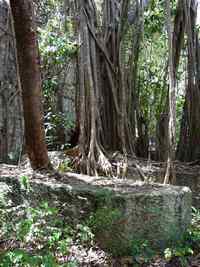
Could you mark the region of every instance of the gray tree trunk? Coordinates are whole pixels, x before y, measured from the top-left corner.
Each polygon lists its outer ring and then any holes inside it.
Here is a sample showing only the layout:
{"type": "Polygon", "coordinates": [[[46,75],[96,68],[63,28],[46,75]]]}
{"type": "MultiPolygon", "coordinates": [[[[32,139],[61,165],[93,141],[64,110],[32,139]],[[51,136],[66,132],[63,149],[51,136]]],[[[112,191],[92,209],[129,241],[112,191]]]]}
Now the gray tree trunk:
{"type": "Polygon", "coordinates": [[[168,42],[169,64],[169,110],[168,131],[168,148],[167,167],[164,182],[165,184],[170,182],[170,177],[171,173],[173,178],[173,183],[175,183],[175,174],[173,164],[174,159],[175,161],[175,154],[176,132],[176,95],[175,74],[174,65],[173,44],[172,26],[171,21],[171,9],[170,0],[166,0],[166,22],[168,37],[168,42]]]}
{"type": "Polygon", "coordinates": [[[0,0],[0,161],[6,162],[10,160],[17,161],[22,150],[23,146],[23,135],[24,129],[22,105],[21,95],[19,85],[17,71],[16,57],[15,48],[15,42],[14,35],[12,29],[12,23],[10,9],[8,5],[8,2],[4,0],[0,0]]]}
{"type": "Polygon", "coordinates": [[[198,4],[197,0],[188,1],[184,0],[183,3],[183,9],[185,21],[186,25],[185,30],[187,37],[187,47],[188,55],[187,72],[188,76],[184,108],[183,113],[181,127],[180,138],[177,151],[177,156],[179,160],[186,161],[193,161],[199,159],[200,155],[200,122],[199,118],[200,114],[200,76],[200,44],[198,34],[196,27],[197,5],[198,4]]]}

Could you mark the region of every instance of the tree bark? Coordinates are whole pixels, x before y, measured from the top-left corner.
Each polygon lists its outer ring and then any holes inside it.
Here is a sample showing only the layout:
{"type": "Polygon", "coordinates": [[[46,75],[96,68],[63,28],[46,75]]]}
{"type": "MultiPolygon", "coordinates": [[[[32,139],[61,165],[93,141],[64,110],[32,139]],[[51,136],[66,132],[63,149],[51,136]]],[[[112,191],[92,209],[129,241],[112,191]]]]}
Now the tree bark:
{"type": "Polygon", "coordinates": [[[175,159],[175,155],[176,133],[176,98],[175,71],[174,67],[173,46],[172,30],[171,17],[171,13],[170,0],[165,0],[166,6],[166,23],[168,36],[168,40],[169,62],[169,110],[168,131],[168,148],[167,167],[166,172],[164,180],[164,184],[169,183],[170,179],[170,174],[172,177],[172,183],[175,183],[175,173],[174,169],[173,162],[175,159]]]}
{"type": "Polygon", "coordinates": [[[25,135],[26,149],[33,169],[48,169],[51,165],[48,157],[47,148],[45,142],[45,135],[43,123],[42,98],[41,93],[41,84],[40,63],[37,40],[32,1],[28,0],[11,0],[10,3],[13,16],[16,40],[18,64],[21,83],[25,126],[25,135]]]}
{"type": "Polygon", "coordinates": [[[135,140],[131,134],[131,125],[128,110],[128,106],[131,100],[127,96],[127,77],[125,74],[125,61],[122,54],[123,51],[122,42],[123,37],[126,31],[125,24],[127,16],[128,4],[129,0],[119,1],[104,1],[104,5],[102,11],[102,25],[99,24],[95,2],[92,0],[79,0],[80,34],[81,44],[79,60],[79,89],[80,117],[80,132],[79,143],[81,155],[81,161],[82,171],[90,174],[94,174],[102,171],[111,170],[111,166],[107,158],[108,152],[119,151],[126,157],[127,152],[132,154],[135,140]]]}
{"type": "Polygon", "coordinates": [[[21,96],[20,83],[18,79],[18,73],[16,59],[15,39],[14,37],[12,21],[10,9],[8,2],[4,0],[0,0],[0,161],[7,162],[18,163],[18,161],[22,152],[23,148],[24,124],[23,120],[22,101],[21,96]]]}
{"type": "Polygon", "coordinates": [[[182,119],[181,126],[180,137],[177,152],[177,156],[179,160],[186,161],[193,161],[200,158],[200,119],[199,121],[200,114],[200,76],[200,46],[197,29],[196,28],[197,4],[198,4],[196,0],[187,1],[185,0],[182,2],[186,28],[185,26],[185,30],[187,37],[187,50],[188,54],[187,59],[187,80],[185,102],[182,119]]]}

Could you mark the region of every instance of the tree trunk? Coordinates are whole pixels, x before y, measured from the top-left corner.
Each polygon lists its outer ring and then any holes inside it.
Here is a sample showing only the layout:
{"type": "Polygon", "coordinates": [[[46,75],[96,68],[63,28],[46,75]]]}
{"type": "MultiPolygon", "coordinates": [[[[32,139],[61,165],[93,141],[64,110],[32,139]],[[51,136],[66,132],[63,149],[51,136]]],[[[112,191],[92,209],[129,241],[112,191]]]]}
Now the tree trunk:
{"type": "Polygon", "coordinates": [[[156,159],[163,162],[167,161],[169,144],[168,143],[168,129],[169,121],[168,108],[166,113],[162,112],[159,116],[156,127],[156,159]]]}
{"type": "Polygon", "coordinates": [[[164,183],[169,183],[170,179],[170,174],[172,178],[172,183],[175,183],[175,173],[174,169],[173,162],[175,160],[175,156],[176,134],[176,99],[175,70],[174,66],[173,47],[172,29],[171,20],[171,13],[170,0],[166,0],[166,23],[168,36],[168,40],[169,62],[169,110],[168,131],[168,150],[167,163],[167,167],[165,176],[164,183]]]}
{"type": "Polygon", "coordinates": [[[22,105],[20,86],[20,83],[18,79],[18,74],[16,60],[15,38],[14,37],[10,8],[6,0],[0,0],[0,161],[7,162],[17,163],[19,159],[22,152],[23,146],[23,135],[24,129],[22,105]]]}
{"type": "Polygon", "coordinates": [[[132,139],[137,141],[134,144],[134,149],[137,156],[142,157],[147,157],[148,153],[148,142],[149,144],[148,135],[148,127],[147,122],[145,122],[141,113],[141,109],[139,105],[140,88],[138,80],[138,63],[143,33],[143,27],[144,21],[143,14],[144,10],[143,5],[143,1],[136,1],[135,6],[131,8],[135,10],[135,18],[132,33],[132,40],[130,55],[128,62],[127,69],[127,85],[128,91],[127,89],[128,101],[128,120],[130,123],[130,128],[132,139]],[[136,135],[137,132],[137,137],[136,135]]]}
{"type": "Polygon", "coordinates": [[[119,1],[104,1],[102,12],[102,25],[99,25],[96,12],[96,6],[94,0],[79,0],[80,28],[80,37],[82,44],[80,49],[79,68],[79,78],[80,90],[78,103],[80,103],[80,134],[79,143],[81,155],[81,161],[82,171],[92,174],[103,171],[111,170],[111,166],[107,158],[108,152],[119,151],[126,157],[127,152],[132,154],[135,140],[131,133],[131,124],[129,108],[133,96],[131,93],[131,100],[127,96],[127,86],[126,65],[122,54],[123,50],[122,40],[126,30],[126,22],[129,0],[119,1]]]}
{"type": "Polygon", "coordinates": [[[187,67],[188,77],[186,91],[185,103],[183,113],[180,136],[178,147],[177,154],[178,159],[184,161],[193,161],[200,158],[200,119],[199,121],[200,114],[200,57],[200,45],[198,37],[198,33],[196,27],[197,5],[197,0],[188,1],[184,0],[183,3],[183,10],[185,19],[187,39],[188,63],[188,69],[187,67]]]}
{"type": "Polygon", "coordinates": [[[30,0],[10,0],[11,8],[13,16],[18,59],[19,71],[21,83],[25,126],[25,135],[26,149],[33,169],[48,169],[51,165],[48,157],[47,148],[45,142],[45,135],[43,123],[42,98],[41,97],[41,84],[40,63],[36,33],[32,3],[30,0]]]}
{"type": "MultiPolygon", "coordinates": [[[[172,44],[173,62],[173,68],[174,74],[173,75],[175,80],[174,85],[176,80],[177,70],[179,65],[181,49],[183,48],[184,42],[185,20],[183,9],[183,5],[182,0],[178,0],[175,16],[173,30],[172,44]]],[[[168,150],[169,146],[168,141],[168,128],[169,120],[168,116],[169,112],[169,96],[167,96],[166,101],[163,112],[160,115],[158,120],[156,129],[157,143],[157,160],[166,161],[167,161],[168,155],[168,150]]],[[[166,75],[167,77],[167,72],[166,75]]]]}

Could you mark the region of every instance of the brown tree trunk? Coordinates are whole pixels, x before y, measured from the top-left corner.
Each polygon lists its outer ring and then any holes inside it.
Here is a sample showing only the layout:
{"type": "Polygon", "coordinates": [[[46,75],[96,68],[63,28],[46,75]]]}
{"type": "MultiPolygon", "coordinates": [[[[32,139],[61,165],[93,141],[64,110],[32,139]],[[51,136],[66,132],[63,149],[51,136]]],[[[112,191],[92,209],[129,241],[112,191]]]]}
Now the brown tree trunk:
{"type": "Polygon", "coordinates": [[[13,16],[15,33],[16,41],[18,62],[22,91],[25,126],[25,135],[26,149],[33,169],[48,169],[51,165],[48,157],[47,148],[45,142],[45,135],[43,123],[43,117],[41,93],[41,84],[40,63],[34,17],[33,9],[31,0],[11,0],[10,3],[13,16]]]}

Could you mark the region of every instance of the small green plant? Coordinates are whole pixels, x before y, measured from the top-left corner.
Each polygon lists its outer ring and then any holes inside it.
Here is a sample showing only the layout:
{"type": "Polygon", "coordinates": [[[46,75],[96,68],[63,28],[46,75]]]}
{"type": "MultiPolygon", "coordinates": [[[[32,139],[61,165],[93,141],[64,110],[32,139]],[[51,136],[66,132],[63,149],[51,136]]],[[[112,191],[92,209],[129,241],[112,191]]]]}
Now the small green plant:
{"type": "Polygon", "coordinates": [[[101,207],[99,208],[92,214],[87,222],[87,224],[94,234],[95,238],[102,247],[107,248],[105,249],[115,257],[125,255],[126,248],[124,245],[124,222],[122,219],[121,211],[119,209],[115,208],[108,207],[104,206],[106,207],[101,207]]]}
{"type": "Polygon", "coordinates": [[[188,266],[188,257],[189,257],[199,251],[200,247],[200,211],[194,208],[192,210],[192,222],[190,227],[189,228],[186,232],[182,239],[176,242],[166,249],[165,249],[164,253],[165,259],[170,260],[174,258],[174,257],[178,257],[180,261],[181,266],[179,267],[184,266],[182,267],[188,266]]]}
{"type": "Polygon", "coordinates": [[[21,176],[19,182],[20,180],[20,185],[22,190],[26,191],[28,194],[31,190],[30,181],[28,176],[21,176]]]}
{"type": "Polygon", "coordinates": [[[94,241],[94,235],[91,230],[91,228],[86,225],[78,224],[76,227],[77,233],[76,238],[77,236],[77,240],[79,243],[93,245],[94,241]]]}
{"type": "Polygon", "coordinates": [[[23,215],[13,222],[8,223],[7,220],[1,223],[2,225],[1,229],[2,233],[2,237],[6,237],[6,239],[15,241],[17,248],[11,250],[7,250],[3,251],[0,255],[0,267],[19,266],[53,266],[51,267],[61,266],[57,259],[57,255],[67,255],[70,245],[72,241],[72,233],[73,231],[65,226],[63,221],[59,217],[58,210],[54,208],[49,207],[48,203],[44,202],[40,206],[39,208],[33,208],[29,207],[25,209],[23,215]]]}
{"type": "Polygon", "coordinates": [[[194,254],[192,253],[194,253],[191,247],[183,243],[183,244],[175,246],[177,247],[169,248],[165,249],[164,254],[166,260],[171,260],[176,257],[178,257],[181,265],[180,267],[186,267],[188,263],[187,257],[194,254]]]}
{"type": "Polygon", "coordinates": [[[70,159],[66,159],[60,163],[58,167],[58,171],[61,172],[69,172],[73,170],[72,165],[72,163],[70,159]]]}
{"type": "MultiPolygon", "coordinates": [[[[79,224],[74,228],[71,226],[65,224],[65,221],[59,213],[58,209],[49,206],[48,202],[43,202],[38,208],[27,207],[23,208],[17,212],[15,212],[15,216],[10,216],[13,212],[9,213],[5,210],[1,212],[0,223],[1,228],[0,237],[1,240],[12,240],[13,247],[0,251],[0,267],[41,267],[45,266],[52,267],[77,267],[77,261],[68,259],[70,246],[73,244],[82,245],[89,245],[93,244],[93,235],[89,227],[84,225],[79,224]],[[67,259],[63,263],[63,258],[67,259]],[[8,218],[13,218],[12,220],[8,220],[8,218]]],[[[27,185],[27,179],[23,178],[22,181],[27,185]]]]}
{"type": "Polygon", "coordinates": [[[132,243],[132,255],[134,260],[137,264],[141,264],[150,262],[152,259],[156,254],[156,252],[152,249],[147,240],[142,240],[134,239],[132,243]]]}
{"type": "Polygon", "coordinates": [[[97,209],[97,211],[91,215],[88,221],[88,224],[94,232],[101,232],[103,228],[104,231],[108,230],[120,219],[121,215],[120,211],[118,209],[114,209],[107,207],[104,207],[97,209]]]}

